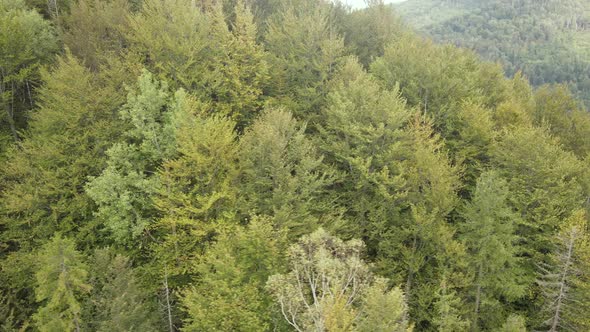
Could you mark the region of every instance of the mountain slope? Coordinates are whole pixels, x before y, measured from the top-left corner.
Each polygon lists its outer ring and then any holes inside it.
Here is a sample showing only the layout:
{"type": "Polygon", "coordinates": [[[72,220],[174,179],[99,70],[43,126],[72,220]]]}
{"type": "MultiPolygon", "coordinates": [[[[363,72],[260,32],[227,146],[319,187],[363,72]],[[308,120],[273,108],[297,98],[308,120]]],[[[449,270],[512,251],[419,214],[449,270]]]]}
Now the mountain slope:
{"type": "Polygon", "coordinates": [[[580,0],[486,0],[410,0],[395,7],[401,15],[411,25],[440,42],[446,42],[476,50],[484,59],[502,62],[509,76],[518,71],[524,72],[535,86],[547,83],[567,83],[574,92],[588,103],[590,97],[590,3],[580,0]]]}

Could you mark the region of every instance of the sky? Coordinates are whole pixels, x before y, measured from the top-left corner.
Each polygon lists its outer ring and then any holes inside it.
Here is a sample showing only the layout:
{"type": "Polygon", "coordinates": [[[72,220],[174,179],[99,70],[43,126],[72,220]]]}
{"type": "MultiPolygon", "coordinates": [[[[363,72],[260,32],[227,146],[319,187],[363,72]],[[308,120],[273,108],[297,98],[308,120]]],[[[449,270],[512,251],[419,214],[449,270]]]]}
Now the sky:
{"type": "MultiPolygon", "coordinates": [[[[340,0],[345,3],[346,3],[352,7],[353,8],[361,8],[366,7],[366,5],[365,0],[340,0]]],[[[407,0],[384,0],[385,3],[397,3],[402,2],[407,0]]]]}

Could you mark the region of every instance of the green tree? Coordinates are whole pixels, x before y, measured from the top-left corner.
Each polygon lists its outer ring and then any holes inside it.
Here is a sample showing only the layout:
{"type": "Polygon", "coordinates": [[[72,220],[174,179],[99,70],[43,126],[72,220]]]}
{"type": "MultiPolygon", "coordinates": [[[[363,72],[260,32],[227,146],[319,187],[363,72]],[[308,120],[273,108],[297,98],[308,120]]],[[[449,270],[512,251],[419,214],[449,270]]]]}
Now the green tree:
{"type": "Polygon", "coordinates": [[[269,54],[268,63],[272,69],[269,85],[269,94],[291,109],[296,117],[305,117],[312,120],[322,105],[328,90],[328,82],[337,70],[340,59],[344,52],[343,39],[339,36],[335,26],[331,20],[330,7],[321,2],[309,1],[291,3],[285,2],[282,8],[269,18],[265,39],[265,44],[269,54]]]}
{"type": "Polygon", "coordinates": [[[154,309],[155,304],[151,303],[147,292],[140,287],[136,274],[128,258],[119,254],[114,254],[112,249],[96,249],[91,259],[92,264],[89,268],[89,277],[88,282],[92,287],[92,291],[88,299],[85,303],[84,314],[86,325],[85,329],[96,331],[157,331],[156,321],[157,315],[154,309]]]}
{"type": "Polygon", "coordinates": [[[557,137],[560,141],[565,149],[573,152],[581,158],[586,158],[590,150],[590,117],[588,114],[574,98],[565,86],[543,86],[535,92],[535,102],[536,106],[532,116],[534,123],[539,126],[546,126],[553,136],[557,137]]]}
{"type": "Polygon", "coordinates": [[[187,331],[226,331],[230,330],[251,331],[270,330],[273,322],[272,300],[264,288],[266,281],[271,274],[281,271],[284,247],[286,242],[285,232],[274,230],[272,217],[253,217],[247,226],[231,226],[223,229],[216,242],[209,247],[197,265],[199,276],[192,285],[183,293],[182,304],[189,317],[184,328],[187,331]]]}
{"type": "Polygon", "coordinates": [[[381,223],[389,223],[396,214],[396,191],[403,186],[395,156],[404,135],[402,131],[412,113],[406,109],[405,102],[400,98],[398,90],[389,90],[381,89],[371,76],[366,73],[354,58],[348,58],[337,76],[333,80],[326,107],[322,112],[323,122],[319,128],[318,145],[325,156],[325,162],[334,166],[342,175],[336,182],[338,190],[335,194],[339,206],[347,207],[344,216],[347,221],[340,231],[348,236],[363,238],[371,250],[378,238],[371,238],[379,233],[376,229],[381,223]]]}
{"type": "Polygon", "coordinates": [[[143,233],[147,226],[154,218],[156,212],[151,198],[158,190],[160,183],[153,174],[164,159],[172,156],[175,149],[171,125],[172,101],[165,82],[161,83],[153,78],[151,73],[144,71],[138,80],[138,92],[130,91],[126,104],[120,111],[120,117],[128,127],[121,142],[116,143],[107,150],[107,166],[99,177],[91,177],[85,190],[98,206],[96,216],[105,226],[116,243],[123,245],[129,245],[143,233]]]}
{"type": "Polygon", "coordinates": [[[59,234],[53,237],[51,241],[44,245],[38,255],[38,269],[36,273],[37,282],[35,292],[37,301],[44,303],[33,317],[37,327],[41,331],[55,332],[60,331],[81,331],[81,295],[90,291],[91,287],[87,282],[88,274],[88,268],[83,261],[82,255],[76,250],[74,240],[63,238],[59,234]]]}
{"type": "Polygon", "coordinates": [[[433,320],[434,325],[436,325],[439,332],[460,332],[468,330],[470,323],[462,317],[462,302],[455,291],[448,287],[445,275],[443,276],[438,293],[438,297],[435,304],[436,315],[433,320]]]}
{"type": "Polygon", "coordinates": [[[517,259],[518,249],[516,245],[515,226],[518,217],[512,210],[508,203],[509,194],[506,182],[495,172],[491,171],[482,174],[478,180],[473,197],[466,205],[462,213],[465,223],[462,227],[462,237],[466,244],[468,252],[469,267],[474,277],[472,296],[474,303],[472,326],[477,331],[482,323],[488,327],[500,324],[494,321],[494,313],[498,313],[501,306],[500,302],[503,298],[508,301],[515,300],[524,294],[524,289],[521,278],[522,273],[517,259]]]}
{"type": "MultiPolygon", "coordinates": [[[[196,104],[192,107],[187,104],[176,107],[179,111],[175,121],[174,135],[177,146],[177,153],[175,157],[164,161],[158,173],[159,188],[152,197],[160,216],[148,229],[157,236],[158,241],[153,244],[154,253],[160,266],[167,267],[170,274],[180,276],[194,273],[193,266],[196,259],[224,222],[232,221],[235,215],[237,196],[236,186],[237,168],[237,149],[235,127],[235,122],[225,117],[217,116],[208,117],[198,113],[203,107],[196,104]]],[[[173,286],[185,285],[190,280],[185,277],[173,286]]]]}
{"type": "Polygon", "coordinates": [[[107,63],[111,57],[122,55],[126,42],[123,32],[128,28],[127,16],[130,15],[130,2],[126,0],[111,0],[107,1],[91,0],[74,1],[70,10],[70,14],[64,19],[64,27],[63,40],[67,48],[89,68],[95,71],[99,70],[99,67],[107,63]]]}
{"type": "Polygon", "coordinates": [[[30,125],[19,148],[12,151],[3,170],[2,211],[2,222],[5,226],[4,239],[21,249],[27,251],[49,238],[57,231],[83,239],[82,243],[90,246],[103,239],[98,236],[97,225],[92,219],[93,202],[84,192],[83,188],[88,176],[99,174],[106,161],[105,151],[119,135],[121,127],[114,112],[123,102],[123,96],[114,81],[106,81],[104,77],[90,73],[73,57],[68,55],[58,59],[56,68],[52,71],[43,73],[44,85],[39,90],[39,107],[31,116],[30,125]]]}
{"type": "Polygon", "coordinates": [[[281,109],[267,109],[248,129],[240,140],[240,162],[241,172],[240,177],[241,209],[246,213],[271,215],[276,223],[275,226],[289,231],[291,237],[296,237],[307,232],[318,222],[318,218],[327,217],[332,213],[333,206],[325,202],[324,193],[333,180],[331,174],[322,164],[322,159],[315,147],[305,133],[306,126],[297,122],[288,111],[281,109]]]}
{"type": "Polygon", "coordinates": [[[58,49],[55,33],[50,23],[46,21],[34,10],[28,9],[23,0],[1,0],[0,5],[0,104],[3,110],[3,119],[8,125],[14,140],[19,141],[18,131],[25,127],[26,111],[30,109],[34,103],[33,97],[34,87],[40,82],[39,71],[40,66],[49,62],[58,49]]]}
{"type": "Polygon", "coordinates": [[[526,327],[525,320],[522,316],[514,315],[516,314],[511,314],[507,319],[505,323],[503,324],[501,328],[495,330],[493,331],[500,332],[526,332],[526,327]]]}

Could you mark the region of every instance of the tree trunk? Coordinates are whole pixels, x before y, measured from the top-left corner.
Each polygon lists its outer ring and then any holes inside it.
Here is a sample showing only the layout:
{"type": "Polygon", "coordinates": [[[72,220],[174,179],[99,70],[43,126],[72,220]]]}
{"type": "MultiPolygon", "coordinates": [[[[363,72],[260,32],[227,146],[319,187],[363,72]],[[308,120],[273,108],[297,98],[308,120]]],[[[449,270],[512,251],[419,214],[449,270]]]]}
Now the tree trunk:
{"type": "Polygon", "coordinates": [[[166,305],[168,321],[169,329],[170,332],[174,332],[174,328],[173,325],[171,308],[170,299],[170,293],[168,284],[168,280],[167,267],[165,268],[164,285],[165,289],[166,305]]]}
{"type": "Polygon", "coordinates": [[[478,325],[479,314],[481,299],[482,288],[481,284],[483,275],[483,267],[480,263],[479,267],[478,274],[475,304],[474,319],[473,317],[472,328],[473,331],[477,331],[478,325]]]}
{"type": "Polygon", "coordinates": [[[566,255],[565,266],[564,266],[560,281],[560,288],[558,297],[556,303],[554,317],[553,315],[551,328],[549,332],[557,332],[558,330],[561,313],[562,304],[565,297],[566,287],[566,279],[568,275],[572,256],[575,237],[572,235],[568,244],[568,249],[566,255]]]}

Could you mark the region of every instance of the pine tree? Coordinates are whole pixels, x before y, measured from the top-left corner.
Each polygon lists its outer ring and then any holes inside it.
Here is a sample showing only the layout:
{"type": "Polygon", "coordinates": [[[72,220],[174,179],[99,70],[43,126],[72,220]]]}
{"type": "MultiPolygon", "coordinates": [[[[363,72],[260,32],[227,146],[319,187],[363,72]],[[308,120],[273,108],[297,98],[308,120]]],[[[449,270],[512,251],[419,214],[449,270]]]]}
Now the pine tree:
{"type": "Polygon", "coordinates": [[[524,291],[521,278],[522,274],[517,258],[518,249],[515,245],[517,238],[515,234],[515,227],[517,216],[508,205],[508,198],[509,194],[506,182],[494,172],[484,172],[478,180],[473,198],[465,207],[462,213],[465,223],[462,228],[462,237],[466,244],[469,254],[469,266],[474,276],[472,296],[474,303],[472,326],[475,330],[479,329],[482,322],[487,326],[494,326],[494,317],[489,313],[495,313],[501,299],[514,300],[523,295],[524,291]]]}
{"type": "Polygon", "coordinates": [[[43,246],[38,256],[39,267],[36,273],[37,284],[35,290],[36,300],[43,303],[41,307],[33,317],[37,328],[41,331],[55,332],[60,331],[81,331],[81,296],[90,291],[91,286],[87,284],[88,273],[86,264],[82,260],[82,255],[76,250],[74,241],[62,237],[58,234],[49,242],[43,246]]]}

